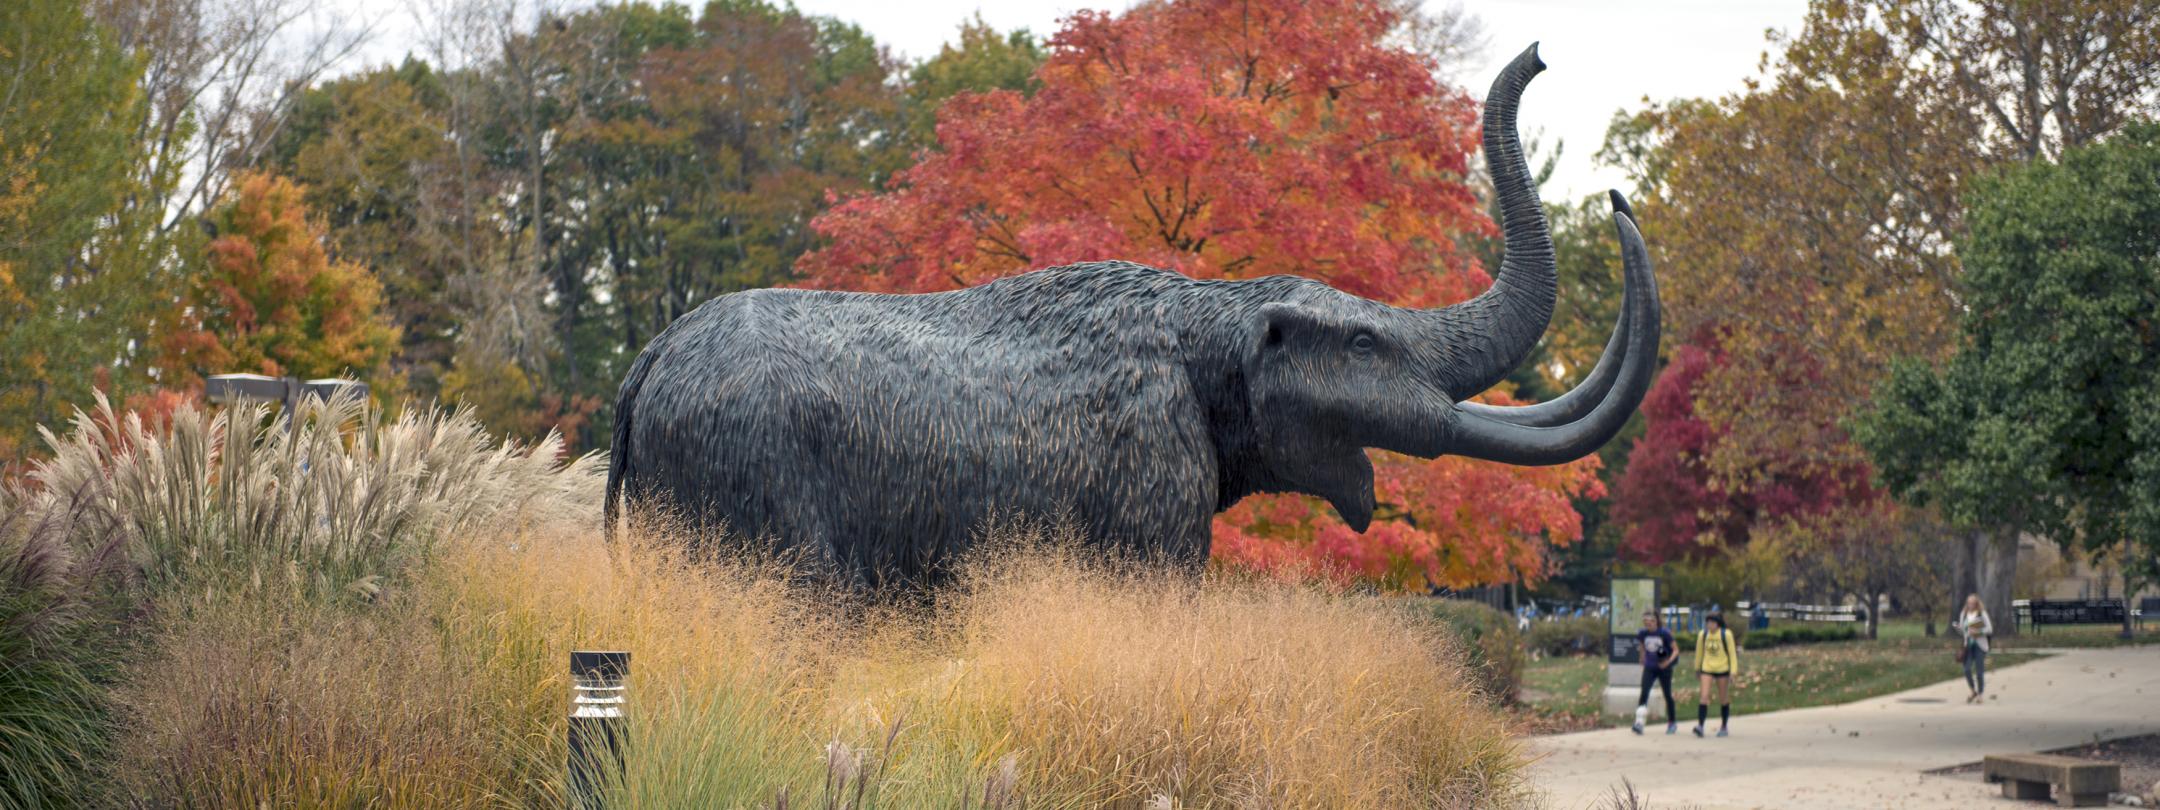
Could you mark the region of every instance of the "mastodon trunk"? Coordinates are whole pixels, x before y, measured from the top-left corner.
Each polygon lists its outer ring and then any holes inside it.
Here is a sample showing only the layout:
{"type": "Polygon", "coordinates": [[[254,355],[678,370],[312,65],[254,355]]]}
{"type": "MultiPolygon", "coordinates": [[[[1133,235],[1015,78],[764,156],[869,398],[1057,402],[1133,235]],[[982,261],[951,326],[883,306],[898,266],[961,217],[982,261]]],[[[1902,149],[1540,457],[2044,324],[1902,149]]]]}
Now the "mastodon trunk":
{"type": "Polygon", "coordinates": [[[1515,58],[1494,81],[1485,102],[1482,133],[1486,158],[1495,188],[1505,240],[1505,254],[1491,288],[1473,300],[1435,311],[1436,340],[1457,354],[1458,361],[1444,384],[1452,398],[1459,400],[1475,395],[1501,380],[1526,358],[1546,329],[1553,309],[1557,283],[1551,234],[1517,132],[1517,107],[1524,88],[1544,67],[1534,44],[1515,58]]]}

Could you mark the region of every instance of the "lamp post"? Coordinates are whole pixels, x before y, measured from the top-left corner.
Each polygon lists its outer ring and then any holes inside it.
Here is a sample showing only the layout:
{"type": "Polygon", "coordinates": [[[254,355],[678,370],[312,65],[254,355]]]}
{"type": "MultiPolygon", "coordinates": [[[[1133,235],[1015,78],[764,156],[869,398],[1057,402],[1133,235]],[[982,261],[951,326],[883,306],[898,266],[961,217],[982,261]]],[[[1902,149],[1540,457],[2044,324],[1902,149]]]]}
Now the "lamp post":
{"type": "Polygon", "coordinates": [[[625,731],[623,727],[626,704],[626,682],[630,653],[626,651],[573,651],[570,655],[572,682],[572,704],[568,720],[569,780],[571,807],[583,810],[600,807],[602,794],[607,785],[621,777],[624,761],[625,731]]]}
{"type": "Polygon", "coordinates": [[[327,401],[349,392],[356,397],[367,397],[369,386],[362,381],[340,378],[322,378],[306,380],[290,377],[272,377],[256,374],[222,374],[209,377],[205,383],[205,397],[214,403],[230,403],[253,400],[280,402],[286,425],[289,430],[294,410],[306,397],[315,397],[327,401]]]}

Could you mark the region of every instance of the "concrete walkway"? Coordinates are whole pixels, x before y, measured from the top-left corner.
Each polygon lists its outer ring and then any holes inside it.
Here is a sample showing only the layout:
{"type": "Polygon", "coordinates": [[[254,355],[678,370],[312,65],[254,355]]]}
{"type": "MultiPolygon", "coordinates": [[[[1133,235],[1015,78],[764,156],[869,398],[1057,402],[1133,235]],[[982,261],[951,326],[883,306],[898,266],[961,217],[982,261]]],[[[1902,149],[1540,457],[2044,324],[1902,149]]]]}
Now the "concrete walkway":
{"type": "MultiPolygon", "coordinates": [[[[1721,810],[1744,808],[2006,808],[2051,806],[2000,799],[1999,787],[1974,780],[1924,775],[1923,771],[1978,761],[1986,754],[2051,749],[2100,740],[2160,732],[2160,644],[2116,649],[2074,650],[1988,674],[1990,700],[1979,706],[1965,704],[1967,690],[1961,679],[1847,704],[1734,717],[1732,737],[1696,739],[1685,722],[1676,736],[1665,736],[1660,724],[1638,737],[1623,728],[1537,738],[1529,746],[1541,758],[1533,767],[1533,781],[1547,792],[1550,807],[1562,810],[1597,807],[1625,777],[1652,807],[1721,810]]],[[[1945,673],[1955,672],[1946,653],[1945,673]]],[[[1681,712],[1692,719],[1692,703],[1681,712]]]]}

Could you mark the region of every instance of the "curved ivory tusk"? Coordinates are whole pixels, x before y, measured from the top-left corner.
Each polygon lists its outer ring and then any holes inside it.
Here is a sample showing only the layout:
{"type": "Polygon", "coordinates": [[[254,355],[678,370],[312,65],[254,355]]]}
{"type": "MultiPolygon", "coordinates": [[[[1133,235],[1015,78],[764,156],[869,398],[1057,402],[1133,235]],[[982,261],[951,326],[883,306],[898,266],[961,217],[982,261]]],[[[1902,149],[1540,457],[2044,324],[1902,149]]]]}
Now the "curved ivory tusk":
{"type": "MultiPolygon", "coordinates": [[[[1519,425],[1534,427],[1548,427],[1572,422],[1588,414],[1609,392],[1617,379],[1626,356],[1626,338],[1630,325],[1630,302],[1635,295],[1632,286],[1624,286],[1624,299],[1616,327],[1601,355],[1587,376],[1568,392],[1550,401],[1523,406],[1508,407],[1466,402],[1457,406],[1463,411],[1519,425]]],[[[1633,212],[1619,192],[1611,191],[1609,196],[1615,212],[1634,220],[1633,212]]]]}
{"type": "Polygon", "coordinates": [[[1528,426],[1487,415],[1458,404],[1452,409],[1445,439],[1446,453],[1521,465],[1549,465],[1569,462],[1597,450],[1624,426],[1648,390],[1655,373],[1661,326],[1657,290],[1646,247],[1636,226],[1623,207],[1612,215],[1621,244],[1625,278],[1624,318],[1626,323],[1624,354],[1613,385],[1582,418],[1555,426],[1528,426]]]}

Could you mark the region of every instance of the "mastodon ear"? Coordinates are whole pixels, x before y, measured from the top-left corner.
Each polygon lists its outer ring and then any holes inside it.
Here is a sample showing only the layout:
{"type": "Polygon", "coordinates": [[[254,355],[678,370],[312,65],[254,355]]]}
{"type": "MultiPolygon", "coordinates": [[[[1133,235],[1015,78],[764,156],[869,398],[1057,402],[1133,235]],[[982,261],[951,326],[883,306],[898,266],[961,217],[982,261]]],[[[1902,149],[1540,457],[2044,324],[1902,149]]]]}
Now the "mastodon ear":
{"type": "Polygon", "coordinates": [[[1270,302],[1261,306],[1257,311],[1250,326],[1252,339],[1251,348],[1255,355],[1264,352],[1279,350],[1298,337],[1308,336],[1320,326],[1320,320],[1305,308],[1292,303],[1270,302]]]}
{"type": "Polygon", "coordinates": [[[1305,367],[1311,360],[1292,350],[1299,345],[1309,343],[1324,326],[1314,312],[1295,304],[1271,302],[1262,305],[1254,312],[1246,326],[1247,333],[1242,364],[1248,397],[1255,420],[1263,435],[1278,426],[1281,420],[1269,417],[1286,408],[1299,408],[1297,400],[1309,397],[1310,391],[1299,387],[1298,382],[1311,374],[1305,367]]]}

